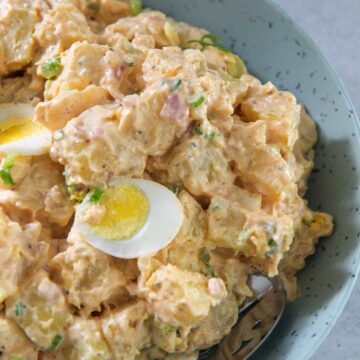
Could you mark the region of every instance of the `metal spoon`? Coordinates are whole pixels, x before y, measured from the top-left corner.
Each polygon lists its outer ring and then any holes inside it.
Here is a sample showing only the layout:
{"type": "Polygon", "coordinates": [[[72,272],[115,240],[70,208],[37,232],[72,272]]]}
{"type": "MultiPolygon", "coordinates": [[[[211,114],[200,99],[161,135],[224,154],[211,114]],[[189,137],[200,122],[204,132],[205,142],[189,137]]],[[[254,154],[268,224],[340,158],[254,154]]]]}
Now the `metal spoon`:
{"type": "Polygon", "coordinates": [[[243,360],[247,359],[257,350],[270,334],[276,326],[282,316],[286,303],[286,293],[279,277],[269,279],[260,275],[251,275],[249,284],[254,292],[255,296],[251,299],[240,309],[238,321],[227,336],[217,345],[207,350],[201,352],[198,359],[203,360],[243,360]]]}

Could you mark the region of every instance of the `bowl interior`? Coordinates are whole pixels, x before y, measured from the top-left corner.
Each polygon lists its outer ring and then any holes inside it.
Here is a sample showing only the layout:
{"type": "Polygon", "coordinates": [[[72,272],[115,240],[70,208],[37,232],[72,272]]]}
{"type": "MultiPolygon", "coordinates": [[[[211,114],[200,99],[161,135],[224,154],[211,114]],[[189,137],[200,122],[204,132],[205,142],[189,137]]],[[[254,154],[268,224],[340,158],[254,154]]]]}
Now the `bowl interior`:
{"type": "Polygon", "coordinates": [[[335,217],[336,228],[332,237],[321,241],[314,256],[307,261],[307,266],[299,276],[302,298],[287,307],[284,317],[274,333],[253,359],[280,360],[304,360],[310,357],[327,335],[339,316],[354,286],[360,265],[359,260],[360,247],[358,244],[360,235],[359,222],[360,196],[358,187],[360,166],[358,119],[344,87],[339,79],[315,45],[301,29],[280,9],[268,0],[166,0],[144,0],[145,5],[163,11],[177,19],[205,28],[223,40],[223,44],[242,56],[253,74],[263,81],[271,81],[281,89],[287,89],[295,93],[299,101],[305,105],[317,122],[319,130],[319,142],[317,146],[316,164],[307,196],[313,209],[319,209],[330,213],[335,217]]]}

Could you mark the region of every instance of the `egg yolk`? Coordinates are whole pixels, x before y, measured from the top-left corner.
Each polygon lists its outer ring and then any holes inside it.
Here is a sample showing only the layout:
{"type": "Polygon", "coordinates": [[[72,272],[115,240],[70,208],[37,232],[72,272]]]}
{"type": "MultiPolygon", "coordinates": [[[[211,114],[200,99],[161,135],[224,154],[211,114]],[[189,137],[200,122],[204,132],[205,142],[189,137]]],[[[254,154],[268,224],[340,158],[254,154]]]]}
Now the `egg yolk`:
{"type": "Polygon", "coordinates": [[[31,117],[17,117],[13,116],[15,117],[10,117],[1,125],[0,130],[0,144],[3,144],[13,142],[36,134],[40,132],[43,127],[39,124],[31,120],[31,117]]]}
{"type": "Polygon", "coordinates": [[[143,227],[148,216],[149,210],[149,201],[141,189],[131,184],[119,184],[111,188],[107,189],[99,204],[105,207],[105,212],[100,221],[95,225],[88,224],[95,234],[107,240],[122,240],[129,239],[143,227]]]}

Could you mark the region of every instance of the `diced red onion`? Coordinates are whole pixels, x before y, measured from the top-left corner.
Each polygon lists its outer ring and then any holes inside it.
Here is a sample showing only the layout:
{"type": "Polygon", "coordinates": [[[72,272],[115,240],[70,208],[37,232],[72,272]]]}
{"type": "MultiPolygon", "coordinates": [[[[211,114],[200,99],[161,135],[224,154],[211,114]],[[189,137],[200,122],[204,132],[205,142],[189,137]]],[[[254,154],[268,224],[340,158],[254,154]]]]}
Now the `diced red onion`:
{"type": "Polygon", "coordinates": [[[173,92],[172,91],[168,97],[168,98],[161,111],[160,115],[165,118],[168,118],[169,120],[176,121],[180,123],[182,123],[188,118],[189,114],[189,109],[187,104],[181,98],[178,93],[173,92]]]}

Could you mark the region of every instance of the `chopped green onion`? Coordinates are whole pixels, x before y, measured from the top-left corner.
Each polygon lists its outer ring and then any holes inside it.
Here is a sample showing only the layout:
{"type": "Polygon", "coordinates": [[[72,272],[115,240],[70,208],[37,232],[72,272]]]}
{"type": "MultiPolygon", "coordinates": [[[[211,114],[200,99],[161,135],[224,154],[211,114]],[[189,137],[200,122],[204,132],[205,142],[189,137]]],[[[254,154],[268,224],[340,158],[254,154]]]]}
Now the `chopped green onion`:
{"type": "Polygon", "coordinates": [[[247,240],[249,237],[251,233],[249,229],[246,228],[242,230],[241,231],[238,235],[238,240],[239,242],[243,242],[247,240]]]}
{"type": "Polygon", "coordinates": [[[208,46],[210,46],[212,45],[208,43],[203,41],[202,39],[198,40],[192,40],[188,41],[189,44],[196,43],[198,43],[200,45],[200,49],[201,51],[205,50],[208,46]]]}
{"type": "Polygon", "coordinates": [[[95,203],[99,203],[99,202],[104,195],[105,194],[105,190],[101,188],[94,188],[91,193],[89,198],[90,202],[95,203]]]}
{"type": "Polygon", "coordinates": [[[197,124],[195,123],[192,129],[192,133],[195,135],[203,136],[205,139],[210,141],[214,140],[217,135],[218,135],[216,132],[212,131],[208,132],[210,133],[205,133],[200,124],[197,124]]]}
{"type": "Polygon", "coordinates": [[[272,238],[270,238],[268,242],[268,244],[270,247],[278,249],[279,247],[278,243],[272,238]]]}
{"type": "Polygon", "coordinates": [[[313,221],[314,220],[314,216],[312,212],[310,210],[306,210],[304,213],[303,220],[306,225],[310,225],[313,221]]]}
{"type": "Polygon", "coordinates": [[[24,313],[26,307],[24,303],[20,302],[17,302],[14,307],[15,312],[15,316],[18,317],[22,317],[24,313]]]}
{"type": "Polygon", "coordinates": [[[172,91],[176,91],[180,86],[182,83],[182,79],[164,79],[161,84],[162,85],[168,85],[170,86],[172,91]]]}
{"type": "Polygon", "coordinates": [[[65,178],[65,182],[70,198],[70,200],[78,202],[80,202],[84,199],[88,192],[85,188],[84,190],[81,186],[75,184],[71,184],[69,181],[69,178],[65,171],[64,170],[63,175],[65,178]]]}
{"type": "Polygon", "coordinates": [[[170,85],[171,81],[170,79],[164,79],[163,81],[162,79],[161,86],[170,85]]]}
{"type": "Polygon", "coordinates": [[[211,141],[215,138],[217,134],[216,133],[212,131],[212,132],[205,134],[204,136],[207,140],[211,141]]]}
{"type": "Polygon", "coordinates": [[[271,250],[266,253],[267,258],[268,257],[272,257],[273,256],[279,251],[280,247],[278,243],[272,238],[270,238],[268,242],[268,246],[269,246],[271,250]]]}
{"type": "Polygon", "coordinates": [[[48,80],[58,76],[61,72],[62,70],[61,59],[59,56],[48,60],[47,62],[42,65],[41,70],[42,73],[44,77],[48,80]]]}
{"type": "Polygon", "coordinates": [[[63,338],[61,335],[57,334],[56,334],[52,340],[52,341],[48,349],[50,351],[55,351],[57,349],[61,342],[63,338]]]}
{"type": "Polygon", "coordinates": [[[178,32],[176,31],[170,22],[166,21],[164,25],[164,32],[166,37],[172,46],[179,46],[181,42],[178,32]]]}
{"type": "Polygon", "coordinates": [[[195,124],[193,127],[193,133],[194,135],[198,135],[200,136],[204,134],[203,130],[202,129],[200,124],[195,124]]]}
{"type": "Polygon", "coordinates": [[[23,357],[21,356],[16,355],[12,355],[10,359],[11,360],[23,360],[23,357]]]}
{"type": "Polygon", "coordinates": [[[177,195],[178,194],[180,190],[180,186],[176,184],[171,184],[170,186],[169,184],[169,189],[175,194],[177,195]]]}
{"type": "Polygon", "coordinates": [[[98,4],[96,3],[90,2],[92,3],[88,3],[87,5],[87,8],[95,12],[99,12],[100,8],[98,4]]]}
{"type": "Polygon", "coordinates": [[[240,57],[234,54],[233,53],[234,62],[230,63],[227,64],[227,72],[230,73],[228,74],[234,78],[238,79],[243,75],[248,73],[246,66],[243,61],[240,57]]]}
{"type": "Polygon", "coordinates": [[[213,278],[214,277],[216,277],[216,274],[212,266],[208,264],[206,266],[206,274],[213,278]]]}
{"type": "Polygon", "coordinates": [[[13,179],[11,174],[11,170],[15,163],[16,157],[15,155],[8,155],[3,161],[2,168],[0,171],[0,177],[5,185],[14,185],[15,183],[13,179]]]}
{"type": "Polygon", "coordinates": [[[53,82],[53,80],[47,80],[45,83],[45,91],[48,91],[50,88],[53,82]]]}
{"type": "Polygon", "coordinates": [[[165,323],[158,319],[155,319],[154,321],[154,325],[161,333],[163,335],[167,337],[171,335],[176,332],[176,328],[170,325],[165,323]]]}
{"type": "Polygon", "coordinates": [[[216,274],[213,268],[210,264],[211,255],[206,247],[203,247],[199,249],[199,253],[198,254],[200,261],[204,264],[206,272],[206,274],[212,277],[216,277],[216,274]]]}
{"type": "Polygon", "coordinates": [[[225,53],[231,53],[231,51],[230,50],[225,48],[221,46],[217,46],[213,45],[212,46],[220,50],[225,53]]]}
{"type": "MultiPolygon", "coordinates": [[[[197,43],[201,45],[202,45],[200,40],[190,40],[186,43],[191,44],[197,43]]],[[[202,51],[204,48],[201,48],[202,51]]]]}
{"type": "Polygon", "coordinates": [[[209,34],[204,35],[201,39],[203,42],[208,39],[211,41],[211,45],[214,45],[221,46],[221,40],[214,35],[209,33],[209,34]]]}
{"type": "Polygon", "coordinates": [[[190,107],[195,108],[199,107],[204,103],[205,99],[205,97],[203,95],[199,95],[195,97],[190,99],[189,104],[190,107]]]}
{"type": "Polygon", "coordinates": [[[65,135],[63,130],[56,130],[53,135],[53,139],[56,141],[58,141],[64,138],[64,134],[65,135]]]}
{"type": "Polygon", "coordinates": [[[12,178],[10,171],[10,169],[3,169],[1,170],[0,171],[0,177],[5,185],[14,185],[15,183],[12,178]]]}
{"type": "Polygon", "coordinates": [[[199,259],[205,264],[209,263],[211,257],[209,252],[207,248],[205,247],[203,247],[199,249],[199,259]]]}
{"type": "Polygon", "coordinates": [[[218,204],[213,205],[211,208],[213,211],[217,211],[222,208],[221,207],[219,204],[218,204]]]}
{"type": "Polygon", "coordinates": [[[182,83],[182,79],[175,79],[175,80],[171,88],[174,92],[175,91],[179,88],[182,83]]]}
{"type": "Polygon", "coordinates": [[[124,62],[127,66],[132,67],[134,66],[134,62],[130,61],[124,60],[124,62]]]}
{"type": "Polygon", "coordinates": [[[305,153],[306,153],[312,149],[314,145],[313,141],[311,141],[304,139],[302,145],[303,145],[303,149],[305,153]]]}
{"type": "Polygon", "coordinates": [[[134,15],[138,15],[142,10],[142,1],[140,0],[131,0],[131,10],[133,14],[134,15]]]}
{"type": "Polygon", "coordinates": [[[211,46],[217,48],[222,51],[228,53],[232,52],[231,51],[223,47],[222,44],[221,40],[214,35],[210,34],[209,34],[202,36],[202,43],[206,44],[209,46],[211,46]],[[210,40],[210,43],[208,43],[204,40],[210,40]]]}
{"type": "Polygon", "coordinates": [[[202,51],[208,47],[210,46],[213,47],[217,48],[222,51],[226,53],[231,53],[231,51],[227,49],[222,46],[221,40],[214,35],[210,34],[206,34],[199,40],[192,40],[188,41],[189,44],[196,43],[198,43],[200,46],[200,50],[202,51]]]}
{"type": "Polygon", "coordinates": [[[128,44],[124,46],[128,47],[127,48],[128,53],[131,55],[140,55],[141,52],[133,47],[131,44],[128,44]]]}
{"type": "Polygon", "coordinates": [[[6,157],[3,162],[2,168],[5,169],[5,168],[10,169],[15,165],[16,157],[16,155],[10,155],[6,156],[6,157]]]}
{"type": "Polygon", "coordinates": [[[77,190],[77,189],[76,185],[72,184],[68,185],[67,184],[67,189],[70,196],[70,200],[78,202],[81,202],[85,197],[87,193],[87,191],[85,190],[77,190]]]}

